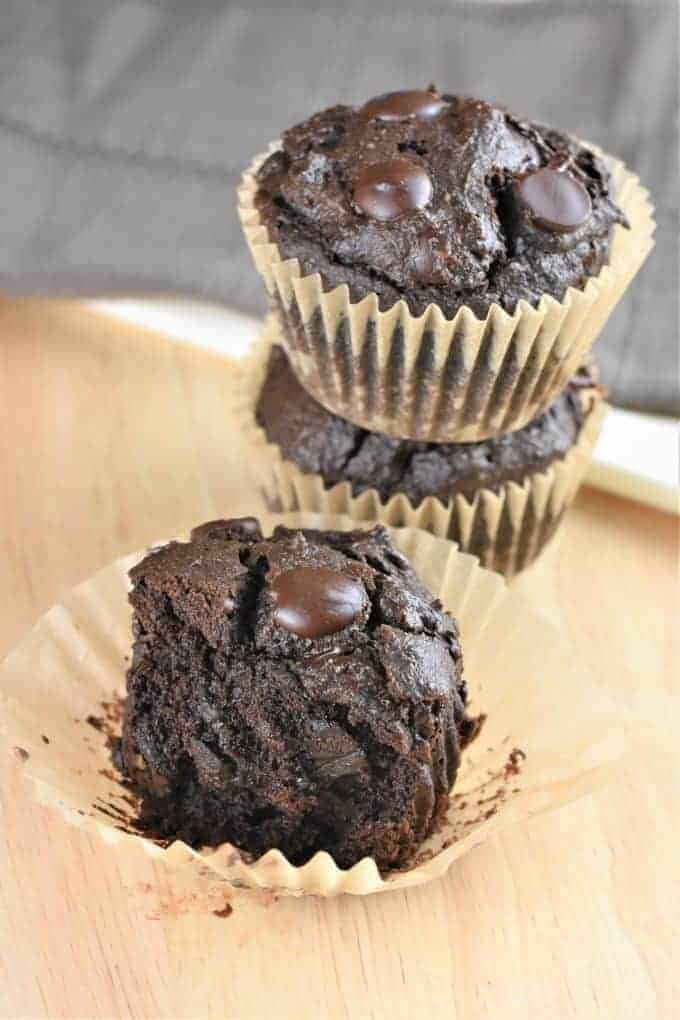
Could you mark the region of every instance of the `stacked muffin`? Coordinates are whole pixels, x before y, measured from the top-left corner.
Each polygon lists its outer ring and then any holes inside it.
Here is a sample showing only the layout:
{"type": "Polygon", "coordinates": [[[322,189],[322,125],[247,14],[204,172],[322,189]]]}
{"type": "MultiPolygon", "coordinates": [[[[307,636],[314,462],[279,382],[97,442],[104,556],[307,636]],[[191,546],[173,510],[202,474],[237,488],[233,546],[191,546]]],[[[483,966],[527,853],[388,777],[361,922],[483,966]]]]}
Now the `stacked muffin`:
{"type": "Polygon", "coordinates": [[[263,274],[276,316],[276,327],[256,354],[248,390],[249,416],[257,422],[276,504],[282,508],[349,513],[354,519],[420,526],[453,539],[487,565],[510,575],[530,562],[553,533],[583,476],[605,411],[589,352],[610,312],[651,247],[653,224],[644,192],[624,167],[563,133],[522,119],[482,101],[442,94],[433,89],[380,95],[359,108],[336,105],[286,132],[280,141],[245,174],[240,194],[240,214],[257,268],[263,274]]]}

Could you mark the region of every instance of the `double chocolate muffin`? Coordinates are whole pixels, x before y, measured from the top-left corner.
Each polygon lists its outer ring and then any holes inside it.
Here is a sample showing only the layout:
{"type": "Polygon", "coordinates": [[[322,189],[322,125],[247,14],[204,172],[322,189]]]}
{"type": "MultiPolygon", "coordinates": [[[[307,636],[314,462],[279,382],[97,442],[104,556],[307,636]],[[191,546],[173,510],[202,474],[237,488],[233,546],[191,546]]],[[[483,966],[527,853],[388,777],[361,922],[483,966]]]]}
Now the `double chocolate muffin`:
{"type": "Polygon", "coordinates": [[[601,396],[593,365],[581,368],[545,413],[520,430],[475,443],[428,443],[396,438],[364,429],[324,408],[305,390],[296,377],[282,348],[274,345],[270,352],[266,373],[255,410],[256,422],[262,427],[269,442],[276,444],[284,457],[306,473],[320,475],[327,488],[348,481],[355,496],[370,489],[376,490],[384,503],[397,494],[405,494],[414,508],[431,495],[446,503],[459,494],[471,501],[482,488],[497,491],[509,482],[521,483],[529,476],[547,469],[554,462],[564,458],[577,442],[583,425],[601,396]]]}
{"type": "Polygon", "coordinates": [[[134,647],[129,673],[121,755],[124,770],[143,798],[142,824],[149,833],[165,838],[182,838],[196,848],[229,842],[256,856],[275,846],[298,865],[319,850],[326,850],[345,868],[370,855],[382,870],[407,864],[445,813],[463,747],[475,728],[465,714],[466,693],[457,625],[419,581],[382,526],[351,532],[295,531],[280,527],[267,539],[254,518],[214,521],[194,530],[189,543],[172,543],[150,553],[131,571],[134,647]]]}
{"type": "Polygon", "coordinates": [[[352,302],[377,293],[381,311],[403,298],[413,315],[420,315],[432,302],[450,319],[462,305],[483,318],[495,301],[511,314],[520,298],[535,304],[545,293],[561,301],[568,287],[580,288],[608,262],[613,225],[627,221],[611,195],[610,176],[602,160],[589,148],[562,132],[515,116],[484,101],[439,93],[433,89],[392,93],[374,98],[359,108],[341,105],[322,111],[282,134],[281,146],[258,167],[255,207],[283,259],[298,259],[303,275],[319,272],[326,291],[347,283],[352,302]]]}

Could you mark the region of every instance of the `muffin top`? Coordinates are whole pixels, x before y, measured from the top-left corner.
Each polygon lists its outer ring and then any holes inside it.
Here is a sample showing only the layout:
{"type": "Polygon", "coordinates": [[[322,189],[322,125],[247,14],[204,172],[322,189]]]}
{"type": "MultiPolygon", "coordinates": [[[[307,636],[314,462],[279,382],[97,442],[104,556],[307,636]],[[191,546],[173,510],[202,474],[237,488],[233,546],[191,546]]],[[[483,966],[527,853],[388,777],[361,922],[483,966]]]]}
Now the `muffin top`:
{"type": "Polygon", "coordinates": [[[596,153],[564,133],[515,116],[484,101],[439,93],[433,87],[425,91],[393,92],[368,101],[362,107],[334,106],[283,133],[281,147],[267,158],[257,172],[256,207],[284,259],[298,258],[303,274],[319,272],[326,290],[347,283],[353,302],[375,291],[383,311],[402,298],[416,316],[433,302],[450,318],[465,304],[482,318],[494,301],[511,313],[521,298],[535,304],[544,293],[561,300],[569,286],[580,288],[607,263],[613,224],[626,222],[610,193],[610,174],[596,153]]]}
{"type": "MultiPolygon", "coordinates": [[[[226,652],[234,651],[240,656],[251,649],[270,658],[303,660],[311,654],[354,652],[364,643],[380,644],[384,627],[441,637],[443,647],[453,651],[452,664],[459,654],[455,623],[418,579],[407,559],[394,547],[386,529],[380,524],[369,530],[337,531],[292,530],[279,525],[268,539],[263,537],[258,520],[251,518],[212,521],[193,529],[189,543],[174,542],[152,551],[129,573],[134,586],[130,598],[143,628],[146,595],[162,593],[173,602],[173,619],[191,625],[211,644],[226,652]]],[[[407,667],[399,681],[406,696],[416,699],[425,696],[419,677],[407,667]]],[[[431,681],[435,686],[445,681],[433,676],[431,681]]],[[[148,626],[152,632],[156,623],[149,617],[148,626]]],[[[446,669],[450,680],[455,675],[446,669]]]]}
{"type": "Polygon", "coordinates": [[[128,679],[122,754],[123,767],[145,799],[143,818],[149,830],[162,837],[180,836],[197,847],[229,841],[256,855],[277,846],[295,863],[322,849],[329,850],[343,867],[371,854],[383,868],[407,861],[443,811],[458,765],[460,746],[474,733],[474,724],[465,717],[461,651],[456,623],[423,585],[382,526],[351,532],[277,529],[265,539],[255,519],[212,521],[194,530],[189,543],[172,543],[149,554],[131,571],[134,648],[128,679]]]}
{"type": "Polygon", "coordinates": [[[297,379],[283,349],[275,345],[271,351],[265,378],[256,407],[256,418],[270,442],[277,443],[284,457],[297,465],[302,471],[322,475],[327,488],[344,481],[350,482],[354,496],[368,489],[376,489],[384,502],[397,492],[406,495],[414,507],[431,495],[446,500],[459,493],[471,498],[480,487],[495,489],[509,481],[520,482],[531,473],[546,469],[554,460],[564,457],[577,441],[582,425],[600,392],[593,367],[583,368],[570,382],[547,411],[520,430],[475,443],[429,443],[400,439],[366,430],[330,412],[309,395],[297,379]]]}

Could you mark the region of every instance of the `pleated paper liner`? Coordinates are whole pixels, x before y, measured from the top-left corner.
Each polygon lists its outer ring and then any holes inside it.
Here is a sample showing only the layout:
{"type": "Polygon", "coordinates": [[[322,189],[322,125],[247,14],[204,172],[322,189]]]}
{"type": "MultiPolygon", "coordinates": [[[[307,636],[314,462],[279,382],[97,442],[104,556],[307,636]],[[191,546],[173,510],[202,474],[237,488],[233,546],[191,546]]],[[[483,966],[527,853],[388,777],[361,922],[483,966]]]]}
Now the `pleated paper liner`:
{"type": "Polygon", "coordinates": [[[496,489],[480,488],[473,497],[458,495],[448,500],[428,496],[415,508],[406,495],[396,494],[385,502],[374,488],[355,496],[350,483],[343,482],[328,488],[320,475],[303,472],[295,463],[284,458],[278,445],[270,442],[255,420],[255,407],[265,375],[271,345],[280,342],[280,329],[271,317],[252,351],[245,360],[230,395],[234,416],[241,425],[249,448],[249,459],[261,479],[266,503],[273,510],[345,514],[358,522],[380,521],[388,525],[417,527],[457,542],[461,550],[478,557],[482,565],[511,577],[532,562],[555,532],[576,494],[591,461],[593,449],[608,407],[601,395],[593,390],[585,391],[582,398],[595,401],[585,420],[577,441],[564,459],[557,460],[545,470],[534,472],[520,484],[510,480],[496,489]]]}
{"type": "MultiPolygon", "coordinates": [[[[127,572],[142,554],[122,558],[79,586],[43,617],[0,667],[0,720],[5,737],[3,753],[12,752],[21,761],[39,801],[59,809],[67,819],[102,838],[102,852],[114,845],[119,853],[133,853],[140,848],[172,869],[180,869],[183,887],[190,886],[195,906],[214,905],[215,885],[263,888],[286,894],[366,894],[422,884],[442,875],[457,858],[507,826],[560,806],[595,789],[614,774],[628,747],[618,724],[616,707],[580,667],[573,651],[547,617],[451,543],[413,528],[392,531],[396,546],[410,558],[419,575],[460,622],[471,713],[488,713],[480,736],[466,749],[445,825],[425,845],[412,868],[381,875],[372,859],[364,859],[348,870],[339,869],[327,853],[318,853],[304,867],[294,867],[274,848],[254,863],[230,845],[198,853],[179,841],[165,848],[134,832],[135,805],[112,769],[104,715],[116,719],[109,709],[122,695],[131,639],[127,572]]],[[[260,515],[266,534],[277,524],[329,529],[351,529],[357,525],[347,517],[307,514],[260,515]]]]}
{"type": "Polygon", "coordinates": [[[255,205],[256,170],[269,153],[280,146],[276,142],[267,153],[258,156],[243,176],[239,192],[239,214],[249,247],[281,322],[283,340],[299,380],[328,409],[365,428],[404,438],[444,442],[471,442],[519,429],[544,411],[587,357],[610,313],[653,246],[654,219],[647,192],[621,162],[604,155],[613,177],[614,194],[630,223],[630,229],[615,225],[609,263],[581,289],[569,288],[561,302],[545,294],[535,307],[521,300],[512,316],[495,303],[482,321],[466,306],[448,320],[434,303],[420,317],[412,316],[404,300],[381,312],[375,292],[352,304],[346,284],[325,293],[319,273],[302,275],[298,259],[283,260],[277,246],[272,242],[255,205]]]}

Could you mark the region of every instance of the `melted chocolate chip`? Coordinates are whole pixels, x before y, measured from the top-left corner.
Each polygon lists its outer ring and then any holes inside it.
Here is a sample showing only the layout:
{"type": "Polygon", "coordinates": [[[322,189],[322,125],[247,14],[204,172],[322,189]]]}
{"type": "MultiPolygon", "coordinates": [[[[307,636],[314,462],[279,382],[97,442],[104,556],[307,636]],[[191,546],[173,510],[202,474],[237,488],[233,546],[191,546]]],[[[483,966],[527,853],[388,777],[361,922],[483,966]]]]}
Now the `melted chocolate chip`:
{"type": "Polygon", "coordinates": [[[415,118],[421,119],[428,119],[436,116],[449,104],[436,93],[428,91],[414,90],[403,90],[382,94],[367,102],[362,108],[361,112],[369,118],[385,121],[398,121],[415,118]]]}
{"type": "Polygon", "coordinates": [[[283,573],[273,581],[271,589],[276,601],[274,620],[280,626],[302,638],[314,638],[335,633],[352,623],[360,614],[366,604],[366,592],[359,580],[322,566],[303,566],[283,573]]]}
{"type": "Polygon", "coordinates": [[[340,727],[334,724],[320,723],[312,727],[312,739],[309,750],[316,774],[332,780],[355,774],[366,768],[367,760],[364,752],[354,739],[340,727]]]}
{"type": "Polygon", "coordinates": [[[568,171],[549,167],[545,167],[525,175],[515,183],[515,190],[520,200],[529,211],[533,220],[540,226],[555,232],[564,233],[574,231],[584,223],[590,215],[592,208],[590,196],[585,187],[568,171]]]}
{"type": "Polygon", "coordinates": [[[219,519],[208,522],[193,529],[191,533],[191,540],[215,540],[219,541],[238,540],[248,541],[261,539],[262,535],[259,522],[256,518],[249,516],[227,520],[219,519]]]}
{"type": "Polygon", "coordinates": [[[398,158],[366,166],[360,169],[356,176],[354,184],[354,203],[361,211],[372,218],[382,221],[388,221],[425,207],[431,199],[433,190],[431,179],[423,167],[407,159],[398,158]]]}
{"type": "Polygon", "coordinates": [[[421,241],[417,246],[413,254],[414,266],[415,273],[418,279],[424,282],[431,281],[435,267],[435,264],[431,250],[426,241],[421,241]]]}
{"type": "Polygon", "coordinates": [[[433,248],[437,241],[437,233],[429,226],[425,226],[414,243],[411,252],[415,275],[421,282],[431,282],[436,274],[436,263],[433,248]]]}

